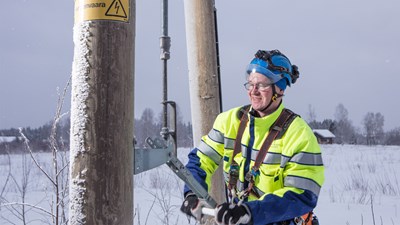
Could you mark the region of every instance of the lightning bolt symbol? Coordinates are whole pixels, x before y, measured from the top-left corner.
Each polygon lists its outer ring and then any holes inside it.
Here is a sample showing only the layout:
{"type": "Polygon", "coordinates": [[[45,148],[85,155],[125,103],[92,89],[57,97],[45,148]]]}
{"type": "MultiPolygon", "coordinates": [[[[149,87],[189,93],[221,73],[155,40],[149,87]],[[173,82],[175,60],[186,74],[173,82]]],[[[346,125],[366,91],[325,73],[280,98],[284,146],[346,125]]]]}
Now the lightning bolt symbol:
{"type": "Polygon", "coordinates": [[[114,8],[116,9],[116,13],[117,15],[120,7],[120,6],[118,1],[117,1],[114,8]]]}

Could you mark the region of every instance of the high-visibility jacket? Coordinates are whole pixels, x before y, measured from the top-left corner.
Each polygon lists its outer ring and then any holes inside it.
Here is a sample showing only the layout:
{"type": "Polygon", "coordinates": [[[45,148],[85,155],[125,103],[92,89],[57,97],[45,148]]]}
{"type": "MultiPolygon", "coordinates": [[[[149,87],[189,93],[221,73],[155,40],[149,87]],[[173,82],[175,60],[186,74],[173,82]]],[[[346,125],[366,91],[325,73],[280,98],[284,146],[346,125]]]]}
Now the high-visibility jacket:
{"type": "MultiPolygon", "coordinates": [[[[282,137],[273,141],[259,170],[261,174],[255,178],[254,183],[255,188],[261,198],[250,195],[245,203],[251,211],[253,223],[263,225],[295,218],[313,210],[316,205],[320,189],[324,181],[324,169],[319,145],[316,138],[311,129],[302,118],[296,117],[291,123],[282,137]]],[[[237,107],[218,115],[209,133],[202,137],[200,144],[189,153],[189,160],[186,166],[194,176],[206,189],[210,190],[212,175],[222,161],[225,180],[227,182],[234,145],[240,122],[238,115],[241,107],[237,107]]],[[[271,126],[278,117],[284,108],[282,103],[275,112],[264,117],[253,117],[251,110],[248,114],[249,120],[241,141],[241,153],[237,154],[234,160],[239,164],[240,168],[238,189],[241,190],[248,185],[244,178],[246,171],[250,170],[256,159],[257,154],[267,135],[271,126]]],[[[185,185],[185,193],[190,190],[185,185]]]]}

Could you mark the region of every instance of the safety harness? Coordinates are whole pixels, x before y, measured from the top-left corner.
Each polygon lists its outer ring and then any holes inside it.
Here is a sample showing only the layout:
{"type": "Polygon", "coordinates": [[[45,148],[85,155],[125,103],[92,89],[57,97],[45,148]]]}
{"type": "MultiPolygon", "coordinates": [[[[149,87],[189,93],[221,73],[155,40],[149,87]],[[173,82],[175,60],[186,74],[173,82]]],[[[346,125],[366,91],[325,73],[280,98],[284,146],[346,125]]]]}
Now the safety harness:
{"type": "MultiPolygon", "coordinates": [[[[282,137],[292,122],[298,115],[286,108],[284,108],[280,115],[271,127],[268,134],[263,143],[258,153],[254,164],[250,171],[245,176],[246,181],[250,183],[246,189],[237,194],[237,182],[239,178],[239,165],[234,159],[237,154],[241,151],[241,141],[243,134],[248,122],[248,113],[251,105],[247,105],[240,109],[240,123],[234,145],[234,151],[232,156],[229,174],[228,185],[229,195],[230,199],[240,199],[241,202],[248,197],[250,193],[259,198],[261,197],[255,189],[254,184],[255,178],[260,175],[259,169],[273,141],[282,137]]],[[[296,225],[307,225],[318,224],[318,220],[312,211],[293,219],[296,225]]],[[[281,225],[289,224],[289,221],[282,221],[281,225]]]]}
{"type": "Polygon", "coordinates": [[[242,114],[238,131],[234,144],[234,151],[232,157],[229,174],[228,187],[229,191],[229,195],[230,199],[238,197],[241,201],[242,200],[248,197],[250,193],[254,194],[258,198],[260,197],[257,191],[254,190],[254,183],[255,177],[259,176],[260,172],[259,169],[273,141],[284,134],[290,124],[298,115],[290,110],[285,108],[281,113],[278,118],[271,127],[268,134],[261,147],[258,153],[254,164],[252,168],[248,172],[245,176],[246,181],[250,183],[247,188],[238,194],[236,186],[239,176],[239,167],[238,163],[234,160],[235,156],[241,151],[241,141],[243,134],[248,122],[248,114],[250,107],[250,105],[247,106],[243,106],[241,110],[242,114]]]}

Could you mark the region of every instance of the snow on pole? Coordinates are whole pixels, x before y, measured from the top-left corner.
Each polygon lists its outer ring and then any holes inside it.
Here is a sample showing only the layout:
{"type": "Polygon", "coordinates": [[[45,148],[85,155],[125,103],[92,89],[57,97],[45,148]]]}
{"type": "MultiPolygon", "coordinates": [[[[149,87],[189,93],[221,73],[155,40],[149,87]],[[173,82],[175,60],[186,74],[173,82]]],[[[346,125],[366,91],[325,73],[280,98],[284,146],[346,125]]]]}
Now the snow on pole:
{"type": "Polygon", "coordinates": [[[134,117],[133,113],[134,89],[134,62],[135,0],[122,0],[118,1],[106,0],[97,3],[92,0],[75,0],[74,57],[72,69],[70,150],[70,201],[69,224],[126,224],[133,225],[133,125],[134,117]]]}

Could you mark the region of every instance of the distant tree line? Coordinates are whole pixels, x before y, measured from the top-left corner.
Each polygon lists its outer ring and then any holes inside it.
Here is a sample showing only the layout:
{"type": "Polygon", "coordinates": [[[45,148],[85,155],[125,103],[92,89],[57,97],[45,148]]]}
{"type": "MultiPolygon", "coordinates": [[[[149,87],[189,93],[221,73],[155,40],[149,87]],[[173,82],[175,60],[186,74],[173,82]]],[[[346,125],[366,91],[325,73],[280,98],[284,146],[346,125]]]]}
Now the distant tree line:
{"type": "MultiPolygon", "coordinates": [[[[400,145],[400,127],[395,128],[387,132],[384,132],[384,116],[380,113],[367,112],[363,119],[361,129],[354,126],[348,116],[348,111],[343,104],[339,104],[335,110],[334,119],[325,119],[318,122],[315,111],[310,104],[306,120],[312,129],[326,129],[332,132],[335,136],[334,143],[343,144],[385,145],[400,145]]],[[[135,118],[134,126],[135,140],[135,146],[139,148],[148,147],[145,141],[147,137],[156,138],[161,138],[160,134],[162,127],[162,111],[157,116],[152,109],[147,108],[142,113],[141,118],[135,118]]],[[[28,127],[22,129],[23,134],[26,136],[33,151],[50,151],[49,138],[53,122],[50,122],[40,127],[35,129],[28,127]]],[[[177,126],[176,130],[178,147],[192,147],[193,143],[192,126],[191,122],[184,122],[178,107],[177,114],[177,126]]],[[[10,142],[0,142],[0,155],[9,152],[20,152],[24,151],[24,141],[21,137],[19,129],[11,128],[13,129],[0,130],[0,136],[9,136],[16,137],[14,141],[10,142]]],[[[69,149],[69,143],[70,119],[66,118],[58,124],[57,130],[58,144],[69,149]]]]}
{"type": "MultiPolygon", "coordinates": [[[[14,128],[2,130],[0,130],[0,137],[15,137],[15,140],[11,142],[6,142],[0,143],[0,154],[9,153],[15,153],[26,152],[25,149],[24,139],[21,136],[21,131],[29,141],[29,145],[32,151],[37,151],[46,152],[50,151],[50,140],[49,140],[53,123],[54,122],[49,122],[44,125],[37,128],[32,128],[28,127],[24,128],[18,129],[14,128]]],[[[69,136],[70,120],[66,119],[58,124],[56,132],[57,132],[58,139],[57,141],[60,146],[69,147],[69,136]]]]}
{"type": "MultiPolygon", "coordinates": [[[[162,126],[161,112],[157,118],[154,112],[151,108],[146,108],[139,119],[135,118],[134,126],[135,134],[135,142],[137,147],[148,147],[145,142],[146,137],[157,138],[161,138],[160,134],[162,126]]],[[[50,142],[49,138],[53,124],[53,122],[48,122],[48,123],[38,128],[31,128],[29,127],[20,129],[29,141],[30,148],[34,151],[41,151],[46,152],[50,151],[50,142]]],[[[15,128],[0,130],[0,137],[17,137],[12,142],[0,142],[0,154],[9,153],[16,153],[25,152],[24,141],[21,137],[20,130],[15,128]]],[[[177,116],[177,126],[176,130],[177,134],[177,143],[178,147],[193,147],[192,126],[190,122],[185,123],[178,109],[177,116]]],[[[66,118],[59,123],[57,127],[57,131],[58,143],[60,146],[64,146],[69,149],[70,119],[66,118]]]]}
{"type": "Polygon", "coordinates": [[[306,119],[312,129],[326,129],[332,132],[335,136],[334,142],[340,144],[353,144],[376,145],[400,145],[400,127],[395,128],[387,132],[384,131],[384,116],[380,113],[367,112],[364,117],[362,123],[362,127],[361,129],[354,127],[348,116],[348,111],[343,104],[339,104],[335,110],[334,119],[325,119],[322,121],[317,121],[315,112],[311,105],[309,105],[308,118],[306,119]]]}
{"type": "MultiPolygon", "coordinates": [[[[162,112],[160,112],[156,118],[154,111],[150,108],[146,108],[139,119],[135,119],[135,124],[134,129],[136,145],[138,148],[148,147],[145,140],[149,137],[153,139],[158,138],[162,139],[160,134],[162,127],[162,112]]],[[[193,147],[192,126],[190,122],[185,123],[178,108],[177,113],[176,123],[177,145],[179,147],[193,147]]],[[[168,128],[171,129],[170,125],[168,128]]]]}

